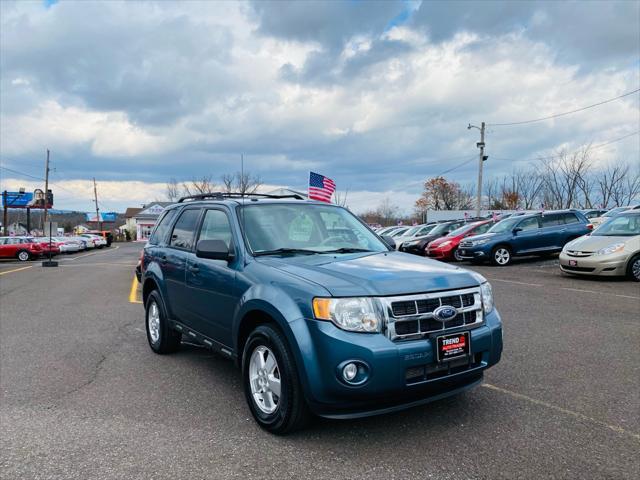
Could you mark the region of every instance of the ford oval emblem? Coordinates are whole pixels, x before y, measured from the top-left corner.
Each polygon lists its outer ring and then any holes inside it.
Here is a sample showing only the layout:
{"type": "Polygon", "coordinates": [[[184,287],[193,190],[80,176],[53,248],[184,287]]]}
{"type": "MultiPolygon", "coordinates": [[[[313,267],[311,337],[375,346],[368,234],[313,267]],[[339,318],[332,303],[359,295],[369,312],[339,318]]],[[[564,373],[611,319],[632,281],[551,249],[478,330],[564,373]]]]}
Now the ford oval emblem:
{"type": "Polygon", "coordinates": [[[434,319],[441,322],[446,322],[456,317],[458,313],[456,308],[448,305],[444,305],[435,309],[433,312],[434,319]]]}

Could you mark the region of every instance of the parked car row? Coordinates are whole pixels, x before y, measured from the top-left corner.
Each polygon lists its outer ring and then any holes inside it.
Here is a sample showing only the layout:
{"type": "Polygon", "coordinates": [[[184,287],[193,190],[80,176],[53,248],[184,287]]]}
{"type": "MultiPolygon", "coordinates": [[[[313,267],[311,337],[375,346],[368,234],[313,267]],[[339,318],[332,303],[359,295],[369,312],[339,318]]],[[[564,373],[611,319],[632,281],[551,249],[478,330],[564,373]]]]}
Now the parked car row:
{"type": "Polygon", "coordinates": [[[389,242],[394,242],[400,251],[447,261],[470,261],[474,263],[489,262],[498,266],[510,265],[514,257],[535,255],[544,256],[560,252],[560,267],[565,273],[593,275],[625,275],[640,281],[640,206],[616,207],[608,212],[596,209],[580,211],[575,209],[540,212],[518,212],[504,217],[498,221],[482,218],[454,220],[405,228],[404,233],[397,235],[398,227],[389,227],[378,232],[389,242]],[[601,220],[594,232],[593,220],[601,220]]]}
{"type": "Polygon", "coordinates": [[[107,240],[103,237],[99,235],[89,234],[83,234],[78,236],[42,237],[21,236],[9,237],[0,237],[0,258],[16,259],[20,261],[34,260],[42,257],[55,256],[62,253],[73,253],[108,246],[107,240]]]}

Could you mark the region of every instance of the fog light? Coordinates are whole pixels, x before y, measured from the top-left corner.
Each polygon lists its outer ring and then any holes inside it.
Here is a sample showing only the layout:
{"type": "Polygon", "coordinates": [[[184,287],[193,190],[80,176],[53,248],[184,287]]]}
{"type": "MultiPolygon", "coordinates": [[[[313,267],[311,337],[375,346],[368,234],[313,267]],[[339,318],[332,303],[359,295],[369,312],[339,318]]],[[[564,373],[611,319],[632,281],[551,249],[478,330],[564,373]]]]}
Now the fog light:
{"type": "Polygon", "coordinates": [[[356,375],[357,375],[358,371],[357,365],[354,363],[348,363],[348,364],[344,366],[343,371],[342,373],[345,380],[349,382],[350,382],[355,379],[356,375]]]}

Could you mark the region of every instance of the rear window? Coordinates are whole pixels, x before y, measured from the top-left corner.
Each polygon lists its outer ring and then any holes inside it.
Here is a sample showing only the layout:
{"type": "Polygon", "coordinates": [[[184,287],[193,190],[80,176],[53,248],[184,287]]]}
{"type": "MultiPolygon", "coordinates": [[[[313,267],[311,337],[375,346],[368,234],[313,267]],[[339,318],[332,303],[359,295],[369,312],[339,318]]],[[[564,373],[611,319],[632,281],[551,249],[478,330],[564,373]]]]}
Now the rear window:
{"type": "Polygon", "coordinates": [[[193,246],[194,237],[196,226],[200,213],[200,209],[189,209],[182,212],[175,225],[173,231],[171,238],[170,245],[177,248],[191,250],[193,246]]]}
{"type": "Polygon", "coordinates": [[[174,217],[177,210],[173,209],[166,212],[160,219],[154,231],[149,240],[150,244],[156,245],[164,241],[166,237],[171,221],[174,217]]]}
{"type": "Polygon", "coordinates": [[[542,228],[546,227],[562,225],[564,224],[564,222],[561,215],[557,214],[548,214],[543,216],[542,217],[542,228]]]}

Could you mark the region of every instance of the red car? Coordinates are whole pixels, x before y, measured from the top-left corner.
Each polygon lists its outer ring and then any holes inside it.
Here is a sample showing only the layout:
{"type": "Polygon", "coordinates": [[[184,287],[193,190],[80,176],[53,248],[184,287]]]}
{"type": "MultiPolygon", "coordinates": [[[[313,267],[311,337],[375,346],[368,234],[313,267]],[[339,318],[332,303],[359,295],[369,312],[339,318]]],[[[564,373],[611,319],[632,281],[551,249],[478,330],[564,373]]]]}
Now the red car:
{"type": "Polygon", "coordinates": [[[429,243],[425,250],[426,256],[442,260],[454,260],[461,261],[458,252],[458,246],[462,239],[469,236],[485,233],[495,222],[492,220],[485,220],[466,224],[451,232],[447,236],[439,238],[429,243]]]}
{"type": "Polygon", "coordinates": [[[45,256],[49,256],[49,252],[51,249],[51,256],[54,256],[60,254],[60,245],[64,242],[59,242],[53,239],[50,244],[48,237],[25,237],[30,241],[39,244],[42,249],[42,254],[45,256]]]}
{"type": "Polygon", "coordinates": [[[39,244],[30,240],[30,239],[18,237],[0,237],[0,258],[16,258],[20,261],[27,261],[31,259],[37,258],[43,253],[42,248],[39,244]]]}

